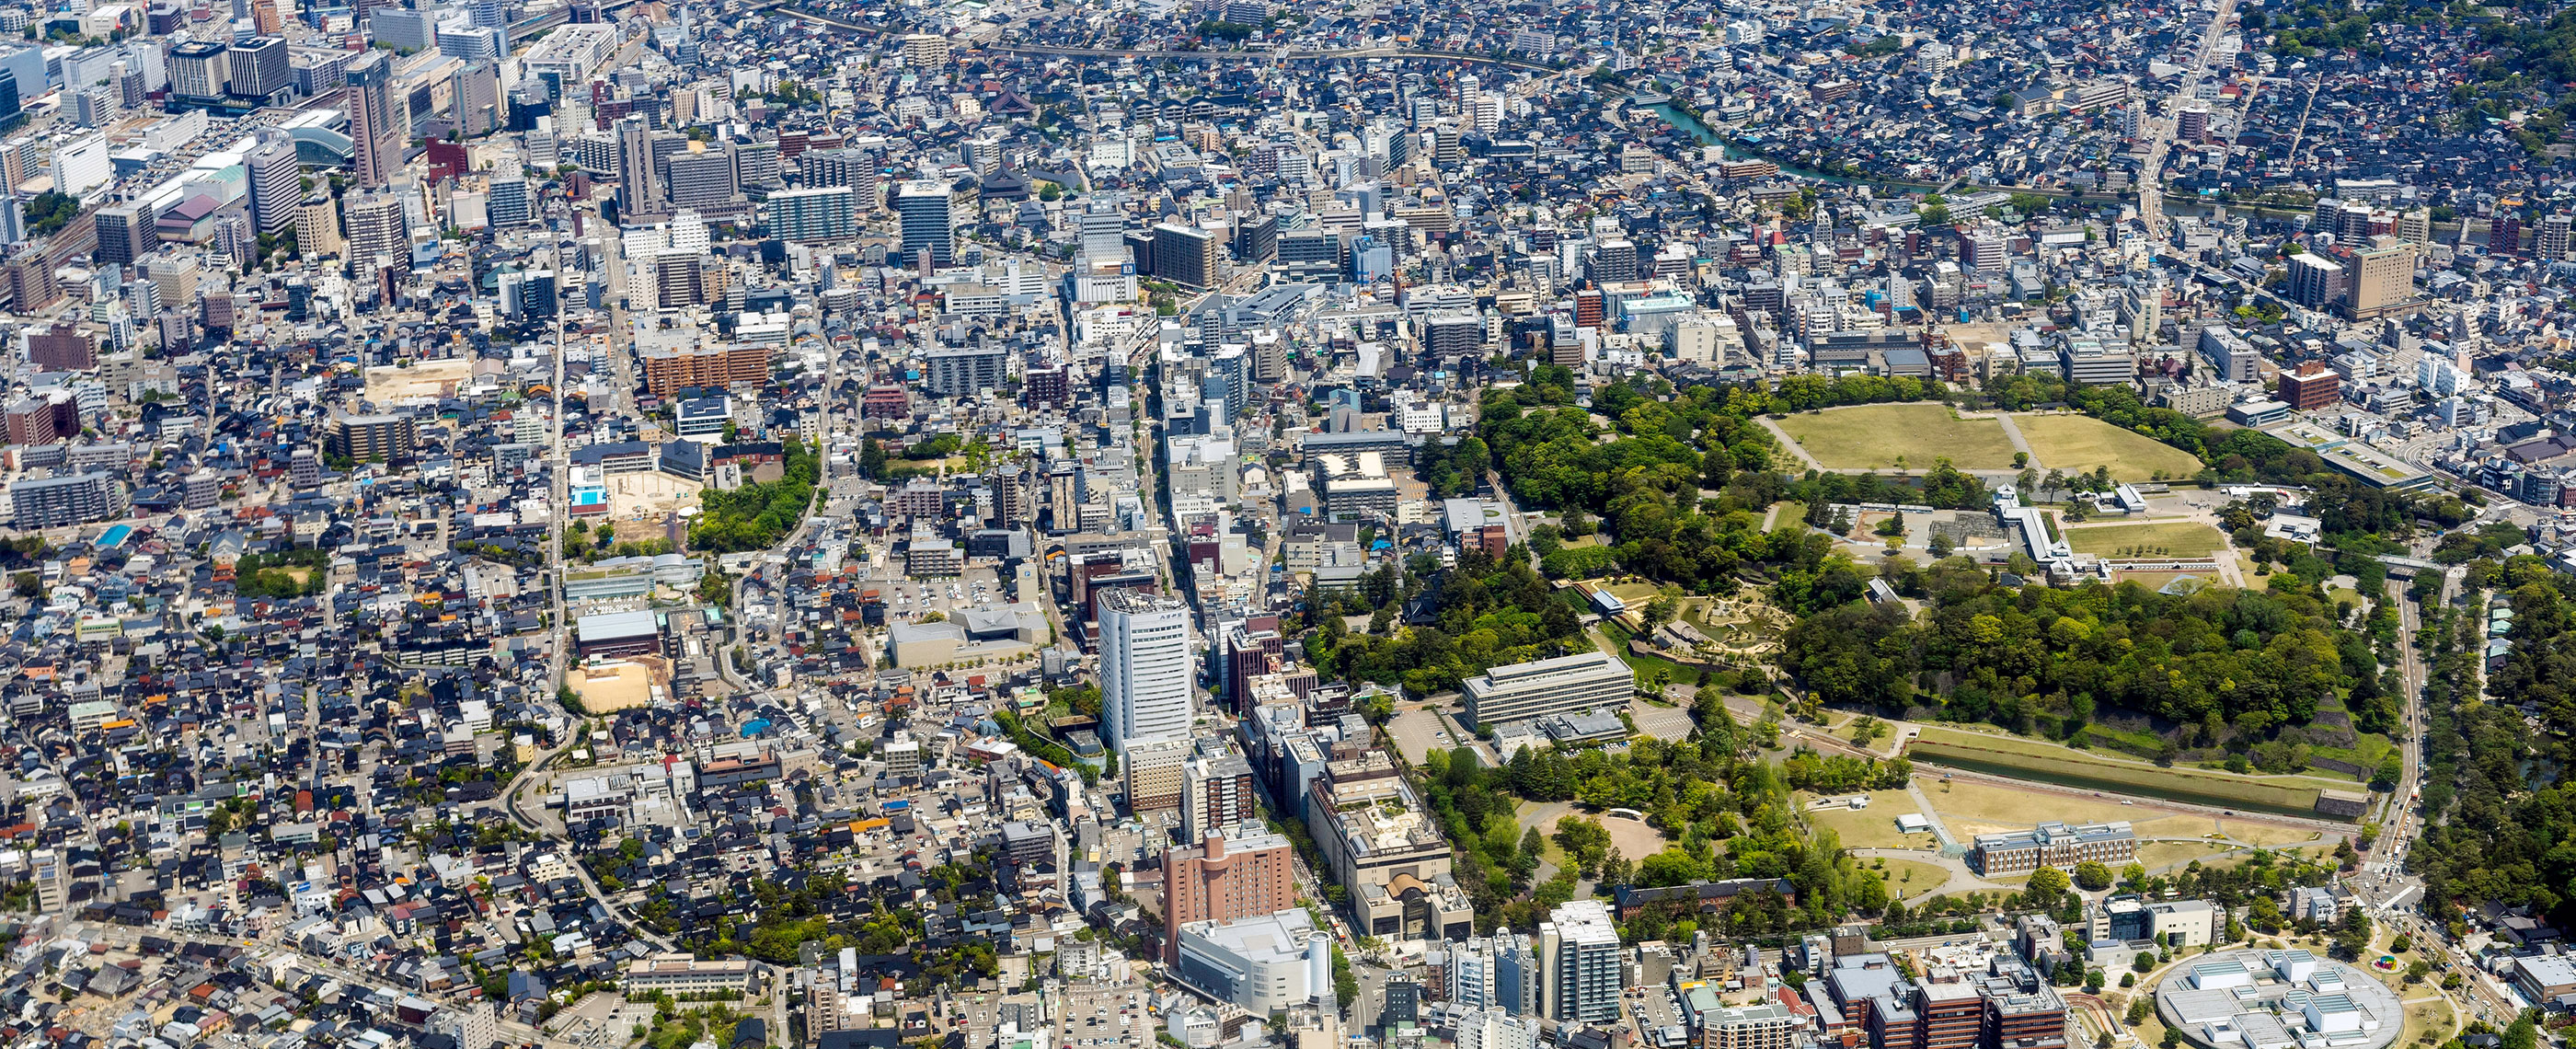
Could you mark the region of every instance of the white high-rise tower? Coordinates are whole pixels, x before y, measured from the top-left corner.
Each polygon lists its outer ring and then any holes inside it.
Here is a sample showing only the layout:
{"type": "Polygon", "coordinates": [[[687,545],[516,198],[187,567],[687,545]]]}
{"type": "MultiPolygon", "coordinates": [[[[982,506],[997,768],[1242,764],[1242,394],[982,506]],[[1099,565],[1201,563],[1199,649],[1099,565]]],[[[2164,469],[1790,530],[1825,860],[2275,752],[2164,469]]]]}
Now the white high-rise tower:
{"type": "Polygon", "coordinates": [[[1181,602],[1126,588],[1104,590],[1098,597],[1103,717],[1110,747],[1124,754],[1133,741],[1182,739],[1188,735],[1192,717],[1193,671],[1187,610],[1181,602]]]}

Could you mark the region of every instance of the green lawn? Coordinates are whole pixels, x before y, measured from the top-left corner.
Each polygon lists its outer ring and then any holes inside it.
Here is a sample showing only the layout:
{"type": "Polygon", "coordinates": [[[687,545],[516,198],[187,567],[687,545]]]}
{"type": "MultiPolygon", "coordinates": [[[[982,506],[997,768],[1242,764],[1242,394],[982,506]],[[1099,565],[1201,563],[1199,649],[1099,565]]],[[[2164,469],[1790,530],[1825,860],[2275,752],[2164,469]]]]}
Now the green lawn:
{"type": "Polygon", "coordinates": [[[1598,628],[1603,636],[1609,639],[1612,651],[1626,662],[1633,671],[1648,671],[1659,667],[1668,670],[1672,684],[1697,685],[1701,680],[1701,672],[1698,668],[1677,663],[1659,656],[1637,654],[1629,650],[1628,642],[1633,635],[1614,621],[1604,620],[1598,628]]]}
{"type": "Polygon", "coordinates": [[[2211,770],[2160,767],[2148,762],[2127,760],[2026,738],[1967,732],[1926,726],[1907,752],[1915,761],[2070,787],[2300,815],[2312,815],[2320,789],[2338,782],[2303,776],[2242,776],[2211,770]]]}
{"type": "Polygon", "coordinates": [[[2026,414],[2013,417],[2016,425],[2033,451],[2038,466],[2071,474],[2093,472],[2097,467],[2108,466],[2115,481],[2151,481],[2160,470],[2166,478],[2190,478],[2203,466],[2195,456],[2158,441],[2087,416],[2067,414],[2026,414]]]}
{"type": "Polygon", "coordinates": [[[1946,458],[1959,469],[2010,469],[2015,449],[1996,419],[1957,419],[1950,408],[1937,404],[1891,404],[1863,406],[1795,415],[1778,420],[1777,425],[1823,466],[1838,470],[1880,470],[1897,468],[1901,456],[1908,471],[1930,470],[1938,458],[1946,458]]]}
{"type": "Polygon", "coordinates": [[[2227,537],[2215,528],[2198,522],[2157,522],[2153,523],[2064,526],[2064,534],[2074,551],[2110,557],[2150,559],[2171,558],[2199,559],[2213,556],[2228,545],[2227,537]]]}

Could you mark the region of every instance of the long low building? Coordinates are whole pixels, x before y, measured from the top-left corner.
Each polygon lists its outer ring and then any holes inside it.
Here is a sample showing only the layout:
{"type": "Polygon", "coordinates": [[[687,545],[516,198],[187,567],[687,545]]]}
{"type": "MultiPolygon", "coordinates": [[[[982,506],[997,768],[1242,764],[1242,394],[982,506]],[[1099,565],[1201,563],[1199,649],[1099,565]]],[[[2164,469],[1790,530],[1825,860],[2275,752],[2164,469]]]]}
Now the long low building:
{"type": "Polygon", "coordinates": [[[1991,877],[2027,873],[2046,865],[2064,870],[2089,860],[2116,867],[2135,860],[2138,844],[2132,825],[2126,821],[2079,825],[2051,821],[2027,831],[1977,835],[1970,857],[1982,876],[1991,877]]]}
{"type": "Polygon", "coordinates": [[[753,969],[749,960],[741,958],[701,960],[686,952],[658,953],[630,963],[624,975],[622,990],[628,993],[662,991],[676,995],[731,991],[748,993],[753,969]]]}
{"type": "Polygon", "coordinates": [[[1624,707],[1634,688],[1634,676],[1625,663],[1610,655],[1596,650],[1569,656],[1490,668],[1487,673],[1461,682],[1470,723],[1492,725],[1591,709],[1624,707]]]}

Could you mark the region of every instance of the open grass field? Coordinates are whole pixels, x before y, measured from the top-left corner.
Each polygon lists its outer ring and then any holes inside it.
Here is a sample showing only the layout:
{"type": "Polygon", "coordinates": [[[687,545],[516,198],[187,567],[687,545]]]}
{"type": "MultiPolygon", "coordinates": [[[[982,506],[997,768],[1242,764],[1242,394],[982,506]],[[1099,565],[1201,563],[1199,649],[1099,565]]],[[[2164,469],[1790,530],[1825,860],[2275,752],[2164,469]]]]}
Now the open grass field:
{"type": "Polygon", "coordinates": [[[2401,994],[2425,996],[2424,1000],[2405,1000],[2405,1034],[2412,1045],[2439,1045],[2448,1042],[2458,1025],[2456,1012],[2448,999],[2427,982],[2404,990],[2401,994]]]}
{"type": "Polygon", "coordinates": [[[2215,573],[2158,572],[2141,571],[2120,571],[2115,574],[2115,582],[2133,581],[2150,590],[2160,590],[2180,579],[2193,579],[2204,585],[2217,581],[2215,573]]]}
{"type": "Polygon", "coordinates": [[[2134,482],[2152,480],[2160,470],[2165,477],[2191,477],[2203,466],[2195,456],[2150,438],[2087,416],[2068,414],[2018,414],[2013,421],[2033,451],[2037,466],[2069,473],[2088,473],[2107,465],[2114,480],[2134,482]]]}
{"type": "Polygon", "coordinates": [[[2161,798],[2190,803],[2299,815],[2313,814],[2320,789],[2334,782],[2307,778],[2241,776],[2209,770],[2159,767],[2149,762],[2123,760],[2035,740],[1926,726],[1908,751],[1913,761],[2111,794],[2161,798]]]}
{"type": "Polygon", "coordinates": [[[1638,581],[1605,585],[1605,589],[1631,609],[1638,609],[1658,595],[1658,588],[1652,583],[1638,581]]]}
{"type": "Polygon", "coordinates": [[[1935,863],[1897,859],[1872,859],[1865,864],[1872,869],[1882,870],[1892,897],[1908,897],[1938,889],[1949,882],[1951,875],[1949,870],[1935,863]]]}
{"type": "MultiPolygon", "coordinates": [[[[1919,812],[1919,807],[1905,790],[1869,792],[1870,804],[1866,808],[1854,810],[1839,806],[1806,810],[1806,816],[1813,825],[1834,830],[1846,848],[1936,849],[1938,845],[1937,838],[1929,832],[1908,835],[1897,831],[1895,821],[1898,816],[1919,812]]],[[[1801,796],[1801,804],[1813,799],[1801,796]]],[[[1845,794],[1832,797],[1847,798],[1852,795],[1845,794]]]]}
{"type": "Polygon", "coordinates": [[[2227,537],[2215,528],[2199,522],[2165,522],[2062,526],[2066,539],[2077,552],[2109,557],[2150,559],[2169,558],[2208,558],[2227,547],[2227,537]]]}
{"type": "Polygon", "coordinates": [[[2215,842],[2204,843],[2186,842],[2149,842],[2140,845],[2137,862],[2152,872],[2173,864],[2186,864],[2194,860],[2205,860],[2231,847],[2215,842]]]}
{"type": "Polygon", "coordinates": [[[2322,833],[2297,828],[2268,824],[2240,821],[2226,822],[2224,831],[2230,838],[2250,844],[2275,848],[2317,842],[2325,837],[2322,833]]]}
{"type": "Polygon", "coordinates": [[[1937,771],[1927,775],[1918,764],[1918,783],[1935,810],[1941,815],[1952,836],[1963,842],[1977,834],[2022,830],[2046,821],[2097,822],[2135,818],[2139,810],[2116,803],[1965,780],[1938,783],[1937,771]]]}
{"type": "Polygon", "coordinates": [[[1886,404],[1795,415],[1778,420],[1777,425],[1826,468],[1842,470],[1894,470],[1901,455],[1908,470],[1928,470],[1944,456],[1959,469],[2010,469],[2015,449],[1999,421],[1991,419],[1956,419],[1948,407],[1936,404],[1886,404]]]}

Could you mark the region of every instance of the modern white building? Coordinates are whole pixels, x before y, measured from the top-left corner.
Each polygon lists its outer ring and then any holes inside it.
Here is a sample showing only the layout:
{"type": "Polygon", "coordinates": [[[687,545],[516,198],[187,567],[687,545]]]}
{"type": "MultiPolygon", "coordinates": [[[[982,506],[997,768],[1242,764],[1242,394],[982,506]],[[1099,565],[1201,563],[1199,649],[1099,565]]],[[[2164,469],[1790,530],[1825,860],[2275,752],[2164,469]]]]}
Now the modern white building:
{"type": "Polygon", "coordinates": [[[1456,1019],[1456,1049],[1536,1049],[1541,1022],[1535,1018],[1514,1016],[1500,1008],[1477,1008],[1468,1010],[1456,1019]]]}
{"type": "Polygon", "coordinates": [[[1112,588],[1099,594],[1098,608],[1104,731],[1111,747],[1125,754],[1131,741],[1186,738],[1192,722],[1193,668],[1187,609],[1180,601],[1126,588],[1112,588]]]}
{"type": "Polygon", "coordinates": [[[1618,1022],[1623,985],[1620,941],[1614,920],[1605,905],[1597,900],[1576,900],[1554,909],[1548,922],[1542,922],[1536,939],[1540,966],[1542,1016],[1556,1021],[1601,1024],[1618,1022]]]}
{"type": "Polygon", "coordinates": [[[1307,911],[1293,908],[1262,916],[1228,921],[1206,921],[1183,924],[1179,931],[1176,973],[1182,984],[1215,1000],[1234,1004],[1257,1016],[1307,1004],[1320,987],[1330,993],[1329,938],[1315,930],[1307,911]]]}

